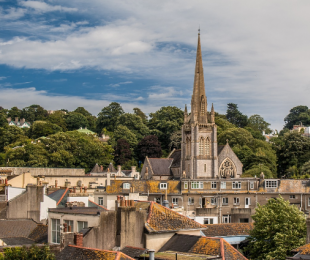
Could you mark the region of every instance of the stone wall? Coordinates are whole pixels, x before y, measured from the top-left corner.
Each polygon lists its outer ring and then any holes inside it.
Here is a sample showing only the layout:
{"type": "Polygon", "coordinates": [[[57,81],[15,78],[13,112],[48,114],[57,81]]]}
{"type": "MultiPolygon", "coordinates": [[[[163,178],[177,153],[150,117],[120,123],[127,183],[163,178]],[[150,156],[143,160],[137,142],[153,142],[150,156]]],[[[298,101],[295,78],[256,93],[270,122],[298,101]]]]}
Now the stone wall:
{"type": "Polygon", "coordinates": [[[12,171],[11,175],[19,175],[23,173],[30,172],[32,176],[45,175],[54,175],[58,176],[67,175],[85,175],[85,169],[71,168],[46,168],[26,167],[1,167],[2,170],[8,170],[12,171]]]}

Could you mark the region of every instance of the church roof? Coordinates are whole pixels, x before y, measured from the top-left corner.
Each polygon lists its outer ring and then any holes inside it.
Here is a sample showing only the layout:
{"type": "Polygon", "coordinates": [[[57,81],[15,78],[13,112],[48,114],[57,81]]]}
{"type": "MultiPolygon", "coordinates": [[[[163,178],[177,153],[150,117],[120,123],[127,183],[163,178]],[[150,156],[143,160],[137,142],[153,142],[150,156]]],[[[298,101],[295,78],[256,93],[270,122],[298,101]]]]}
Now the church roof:
{"type": "Polygon", "coordinates": [[[151,167],[152,175],[170,176],[171,174],[170,170],[170,166],[172,163],[173,159],[171,158],[148,158],[150,169],[151,167]]]}
{"type": "Polygon", "coordinates": [[[173,159],[173,161],[170,167],[172,167],[170,168],[180,167],[181,163],[181,150],[175,150],[169,155],[170,156],[168,157],[173,159]]]}

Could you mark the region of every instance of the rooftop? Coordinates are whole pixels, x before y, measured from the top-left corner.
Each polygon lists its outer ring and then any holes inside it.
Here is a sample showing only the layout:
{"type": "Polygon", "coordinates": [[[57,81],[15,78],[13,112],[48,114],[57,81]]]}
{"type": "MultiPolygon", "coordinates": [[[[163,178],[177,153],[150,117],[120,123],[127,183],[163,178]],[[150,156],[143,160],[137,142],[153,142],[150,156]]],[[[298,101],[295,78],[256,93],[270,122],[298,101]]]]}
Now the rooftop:
{"type": "Polygon", "coordinates": [[[68,207],[64,208],[49,208],[49,212],[59,213],[70,214],[75,214],[92,215],[98,215],[103,211],[107,211],[107,209],[95,207],[68,207]]]}
{"type": "Polygon", "coordinates": [[[204,225],[208,228],[203,232],[206,236],[210,237],[225,236],[232,236],[249,235],[249,233],[253,228],[254,227],[253,223],[230,223],[226,224],[214,224],[204,225]]]}

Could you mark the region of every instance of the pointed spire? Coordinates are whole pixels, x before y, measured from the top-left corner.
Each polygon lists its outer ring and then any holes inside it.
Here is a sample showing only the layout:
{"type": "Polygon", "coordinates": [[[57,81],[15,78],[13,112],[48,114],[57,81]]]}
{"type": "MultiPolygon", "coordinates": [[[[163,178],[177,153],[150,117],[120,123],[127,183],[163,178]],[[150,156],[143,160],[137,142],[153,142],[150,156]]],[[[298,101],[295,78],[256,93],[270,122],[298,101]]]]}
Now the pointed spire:
{"type": "Polygon", "coordinates": [[[204,76],[203,72],[202,55],[201,51],[200,34],[200,28],[198,31],[198,40],[197,49],[196,60],[195,73],[194,80],[193,93],[191,103],[191,109],[192,107],[191,116],[192,122],[208,123],[207,122],[207,101],[205,91],[204,76]]]}
{"type": "Polygon", "coordinates": [[[187,109],[187,105],[185,103],[185,108],[184,112],[187,116],[188,112],[187,109]]]}
{"type": "Polygon", "coordinates": [[[215,123],[215,115],[213,103],[212,102],[211,113],[211,123],[215,123]]]}

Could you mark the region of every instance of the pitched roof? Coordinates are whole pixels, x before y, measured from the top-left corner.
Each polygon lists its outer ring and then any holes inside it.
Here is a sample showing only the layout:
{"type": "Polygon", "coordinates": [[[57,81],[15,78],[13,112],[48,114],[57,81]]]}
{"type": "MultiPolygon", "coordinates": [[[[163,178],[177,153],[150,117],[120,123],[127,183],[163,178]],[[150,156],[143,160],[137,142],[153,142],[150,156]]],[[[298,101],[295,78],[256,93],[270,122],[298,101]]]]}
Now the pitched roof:
{"type": "Polygon", "coordinates": [[[181,150],[175,150],[169,155],[170,156],[168,157],[173,159],[173,161],[170,167],[172,167],[170,168],[180,167],[181,163],[181,150]]]}
{"type": "Polygon", "coordinates": [[[238,251],[226,241],[222,238],[205,237],[190,235],[180,234],[176,234],[170,238],[166,244],[158,252],[167,252],[167,251],[188,253],[202,255],[211,257],[218,256],[222,259],[231,260],[246,260],[246,258],[238,251]]]}
{"type": "Polygon", "coordinates": [[[214,224],[204,225],[208,228],[202,232],[207,236],[213,237],[214,236],[230,236],[245,235],[249,235],[250,230],[252,230],[254,226],[253,227],[253,223],[230,223],[226,224],[214,224]]]}
{"type": "Polygon", "coordinates": [[[310,243],[307,244],[292,250],[292,252],[298,252],[300,256],[301,255],[310,255],[310,243]]]}
{"type": "Polygon", "coordinates": [[[97,173],[102,172],[99,165],[97,164],[99,163],[96,163],[92,170],[91,169],[90,173],[97,173]]]}
{"type": "Polygon", "coordinates": [[[20,245],[31,245],[35,243],[35,241],[31,239],[23,237],[9,237],[5,238],[1,238],[1,239],[7,246],[20,245]]]}
{"type": "Polygon", "coordinates": [[[134,258],[138,257],[143,254],[148,250],[144,248],[133,247],[131,246],[127,246],[125,247],[121,250],[119,251],[133,258],[134,258]]]}
{"type": "Polygon", "coordinates": [[[58,203],[56,203],[58,207],[65,207],[67,201],[67,197],[68,197],[70,192],[68,188],[64,189],[59,189],[53,192],[48,195],[46,195],[57,202],[58,203]]]}
{"type": "Polygon", "coordinates": [[[99,215],[101,211],[106,211],[108,210],[104,208],[90,207],[67,207],[63,208],[49,208],[49,212],[61,213],[74,214],[92,215],[98,215],[99,212],[99,215]]]}
{"type": "Polygon", "coordinates": [[[23,220],[19,219],[17,220],[0,220],[0,238],[15,237],[28,237],[37,226],[37,223],[34,221],[29,219],[25,219],[23,220]]]}
{"type": "Polygon", "coordinates": [[[173,160],[172,158],[148,158],[148,159],[152,173],[152,175],[156,175],[169,176],[171,175],[170,166],[172,164],[173,160]]]}
{"type": "Polygon", "coordinates": [[[69,260],[73,259],[78,260],[94,260],[99,259],[114,260],[112,259],[119,260],[135,260],[121,252],[111,251],[92,248],[81,247],[70,245],[69,245],[63,249],[57,256],[56,260],[69,260]]]}
{"type": "Polygon", "coordinates": [[[218,145],[218,155],[219,155],[221,151],[222,151],[225,146],[226,145],[218,145]]]}
{"type": "Polygon", "coordinates": [[[88,200],[88,207],[98,207],[96,208],[100,209],[109,210],[107,209],[101,205],[98,204],[90,200],[88,200]]]}
{"type": "Polygon", "coordinates": [[[29,238],[33,240],[37,243],[47,243],[48,239],[48,225],[38,224],[36,228],[33,230],[32,231],[28,237],[29,238]]]}
{"type": "MultiPolygon", "coordinates": [[[[149,202],[149,213],[147,221],[145,224],[145,226],[149,233],[164,232],[178,231],[185,230],[204,230],[205,226],[197,222],[192,220],[185,216],[178,213],[159,204],[154,202],[149,202]]],[[[135,205],[138,209],[140,207],[139,202],[135,205]]]]}
{"type": "Polygon", "coordinates": [[[259,192],[266,192],[285,193],[310,193],[310,180],[308,179],[303,179],[305,180],[299,179],[300,180],[290,179],[282,179],[278,180],[278,186],[275,188],[265,188],[265,185],[261,185],[260,189],[259,187],[259,192]]]}

